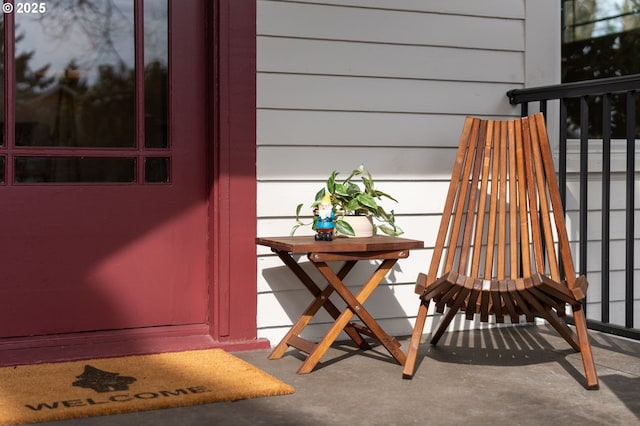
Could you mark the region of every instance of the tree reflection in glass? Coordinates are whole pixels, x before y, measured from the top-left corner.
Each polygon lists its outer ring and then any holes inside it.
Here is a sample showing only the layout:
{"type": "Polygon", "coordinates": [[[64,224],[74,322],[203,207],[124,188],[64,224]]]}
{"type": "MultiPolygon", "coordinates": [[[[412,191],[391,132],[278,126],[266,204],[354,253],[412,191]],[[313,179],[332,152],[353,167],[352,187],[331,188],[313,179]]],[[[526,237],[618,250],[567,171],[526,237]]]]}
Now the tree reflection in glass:
{"type": "Polygon", "coordinates": [[[169,148],[168,133],[168,75],[167,71],[168,65],[168,13],[166,0],[147,0],[144,4],[144,104],[145,130],[145,148],[169,148]]]}
{"type": "MultiPolygon", "coordinates": [[[[46,14],[16,14],[16,146],[104,147],[136,147],[134,4],[133,0],[102,0],[98,1],[48,0],[46,14]]],[[[154,68],[144,73],[161,82],[153,90],[165,91],[154,96],[166,99],[166,23],[163,29],[165,43],[157,56],[164,57],[164,62],[145,62],[145,68],[154,68]]],[[[163,112],[153,112],[156,126],[166,130],[166,101],[163,112]]],[[[148,2],[160,4],[159,20],[166,22],[166,1],[148,2]]],[[[145,26],[154,24],[145,14],[145,26]]],[[[160,142],[159,147],[166,147],[165,142],[160,142]]]]}

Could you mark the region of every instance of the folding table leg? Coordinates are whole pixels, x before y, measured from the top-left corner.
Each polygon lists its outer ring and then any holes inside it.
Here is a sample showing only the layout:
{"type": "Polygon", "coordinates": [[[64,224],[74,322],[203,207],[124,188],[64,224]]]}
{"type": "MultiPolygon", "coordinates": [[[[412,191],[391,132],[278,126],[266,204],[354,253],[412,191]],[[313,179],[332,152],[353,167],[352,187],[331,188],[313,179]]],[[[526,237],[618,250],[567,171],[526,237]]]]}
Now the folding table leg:
{"type": "MultiPolygon", "coordinates": [[[[305,310],[299,319],[269,355],[269,359],[278,359],[282,357],[290,345],[291,341],[297,338],[297,337],[308,324],[320,308],[324,307],[327,312],[336,320],[340,315],[340,310],[328,299],[335,289],[329,285],[322,291],[311,278],[291,256],[288,252],[276,251],[280,258],[316,298],[305,310]]],[[[346,325],[345,331],[354,342],[362,349],[369,349],[370,346],[352,325],[346,325]]],[[[352,270],[357,261],[347,261],[336,275],[342,279],[352,270]]],[[[314,345],[309,341],[309,346],[314,345]]]]}
{"type": "Polygon", "coordinates": [[[314,350],[303,363],[297,373],[304,374],[311,372],[324,354],[355,314],[360,318],[372,334],[390,353],[399,364],[403,365],[406,359],[405,354],[400,350],[400,346],[396,339],[388,335],[362,305],[375,289],[397,261],[397,259],[385,259],[368,281],[355,296],[351,293],[341,280],[325,262],[315,262],[316,267],[329,282],[347,304],[348,306],[336,320],[333,325],[314,350]]]}

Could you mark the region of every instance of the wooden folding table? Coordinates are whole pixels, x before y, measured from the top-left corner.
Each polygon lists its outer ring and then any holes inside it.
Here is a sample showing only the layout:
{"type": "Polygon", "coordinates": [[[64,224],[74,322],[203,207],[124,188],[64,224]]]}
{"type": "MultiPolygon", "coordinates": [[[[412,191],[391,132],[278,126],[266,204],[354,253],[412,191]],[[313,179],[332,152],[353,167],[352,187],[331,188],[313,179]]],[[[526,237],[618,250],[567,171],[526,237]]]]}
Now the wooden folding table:
{"type": "Polygon", "coordinates": [[[313,301],[269,356],[270,360],[281,358],[290,346],[309,355],[298,370],[299,374],[310,373],[331,345],[343,330],[362,350],[371,348],[362,335],[374,338],[382,344],[399,364],[403,365],[406,358],[397,340],[386,333],[362,305],[400,258],[408,258],[410,250],[424,247],[423,241],[395,237],[379,236],[360,238],[336,238],[332,241],[315,241],[314,236],[295,236],[293,237],[272,237],[255,239],[257,244],[270,247],[315,297],[313,301]],[[334,318],[335,322],[319,343],[314,343],[299,336],[302,331],[322,307],[334,318]],[[358,261],[370,261],[377,260],[382,261],[356,294],[352,293],[343,281],[358,261]],[[307,274],[294,258],[292,254],[306,254],[308,258],[329,284],[323,289],[307,274]],[[335,291],[347,305],[343,311],[339,310],[328,297],[335,291]],[[343,261],[344,263],[337,273],[326,262],[343,261]],[[349,322],[355,314],[363,324],[349,322]]]}

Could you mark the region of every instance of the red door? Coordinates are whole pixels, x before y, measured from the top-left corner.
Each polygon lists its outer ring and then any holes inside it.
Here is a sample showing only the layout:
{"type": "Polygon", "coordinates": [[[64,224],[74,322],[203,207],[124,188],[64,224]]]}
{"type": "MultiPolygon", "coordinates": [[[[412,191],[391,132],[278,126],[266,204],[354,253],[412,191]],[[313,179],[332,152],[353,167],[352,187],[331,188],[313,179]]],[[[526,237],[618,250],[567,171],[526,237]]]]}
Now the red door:
{"type": "Polygon", "coordinates": [[[4,14],[6,56],[15,60],[5,62],[5,130],[0,152],[0,284],[1,288],[0,337],[40,336],[65,333],[207,323],[208,317],[206,134],[205,112],[204,11],[203,1],[114,0],[106,1],[69,2],[70,7],[48,10],[42,14],[4,14]]]}

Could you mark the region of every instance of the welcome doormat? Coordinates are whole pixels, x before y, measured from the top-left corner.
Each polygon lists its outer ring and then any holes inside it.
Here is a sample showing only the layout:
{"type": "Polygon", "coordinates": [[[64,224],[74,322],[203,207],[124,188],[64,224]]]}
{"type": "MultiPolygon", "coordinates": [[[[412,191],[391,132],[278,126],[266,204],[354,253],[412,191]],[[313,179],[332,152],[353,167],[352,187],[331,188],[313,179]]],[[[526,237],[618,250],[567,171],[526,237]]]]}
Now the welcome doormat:
{"type": "Polygon", "coordinates": [[[293,388],[250,364],[220,349],[182,352],[33,365],[0,368],[0,425],[13,425],[165,408],[288,394],[293,393],[293,388]]]}

